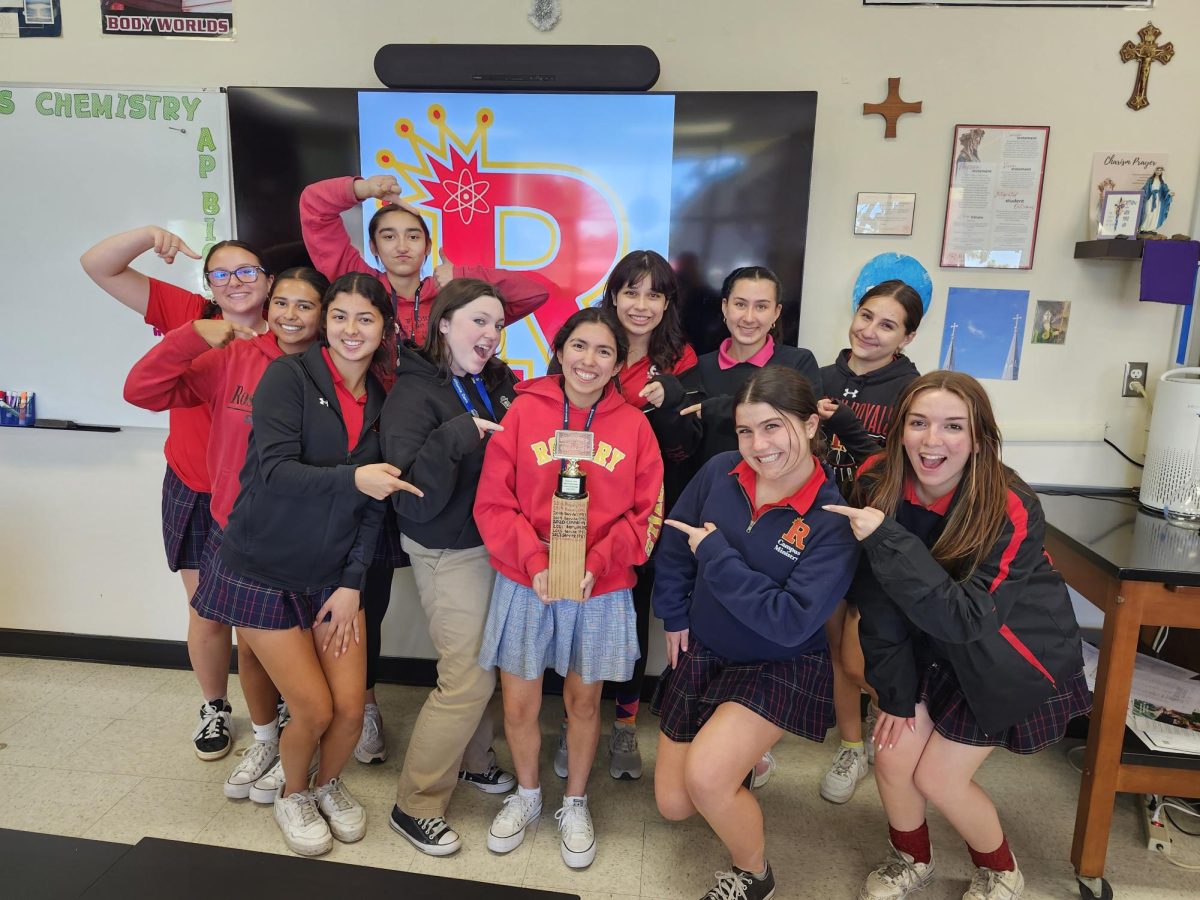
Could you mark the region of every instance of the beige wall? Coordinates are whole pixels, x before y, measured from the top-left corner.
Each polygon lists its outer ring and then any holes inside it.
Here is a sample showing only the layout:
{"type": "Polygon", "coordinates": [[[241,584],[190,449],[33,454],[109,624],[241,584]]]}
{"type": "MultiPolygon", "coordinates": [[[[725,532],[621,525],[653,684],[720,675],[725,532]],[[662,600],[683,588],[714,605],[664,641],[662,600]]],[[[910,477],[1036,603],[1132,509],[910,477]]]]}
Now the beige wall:
{"type": "MultiPolygon", "coordinates": [[[[1117,397],[1123,360],[1150,359],[1152,378],[1168,367],[1175,316],[1173,308],[1136,303],[1138,265],[1074,261],[1073,244],[1085,235],[1092,152],[1099,150],[1157,151],[1171,154],[1175,230],[1188,230],[1195,208],[1200,120],[1195,114],[1200,54],[1187,38],[1200,33],[1200,5],[1190,0],[1159,0],[1152,19],[1178,47],[1174,62],[1152,72],[1149,108],[1136,114],[1125,108],[1135,69],[1119,63],[1117,51],[1147,20],[1146,10],[863,8],[858,0],[727,3],[713,0],[565,0],[562,23],[547,36],[525,23],[529,0],[445,0],[439,3],[291,0],[237,0],[235,42],[101,37],[96,3],[65,0],[64,39],[0,41],[0,82],[124,84],[152,86],[295,85],[374,87],[373,54],[383,42],[644,43],[662,60],[661,90],[817,90],[819,97],[801,341],[826,363],[845,342],[851,288],[860,265],[878,252],[912,253],[931,269],[935,304],[910,352],[921,369],[935,368],[948,286],[1027,288],[1033,297],[1074,301],[1066,347],[1026,347],[1020,382],[988,384],[1002,421],[1019,443],[1009,443],[1006,457],[1032,481],[1083,484],[1135,484],[1138,473],[1093,438],[1106,423],[1112,440],[1139,454],[1147,421],[1144,401],[1117,397]],[[1027,273],[937,269],[953,124],[966,122],[1052,126],[1035,268],[1027,273]],[[854,196],[858,190],[914,191],[919,195],[914,235],[907,238],[855,237],[851,227],[854,196]],[[892,75],[901,75],[904,99],[924,101],[924,113],[901,119],[898,140],[884,142],[882,119],[860,115],[862,102],[881,100],[892,75]]],[[[178,583],[162,573],[156,544],[159,435],[129,432],[116,436],[0,435],[0,461],[18,460],[22,477],[15,493],[0,493],[0,546],[25,548],[26,567],[0,580],[0,625],[179,638],[183,632],[178,583]],[[13,513],[41,503],[32,532],[13,513]],[[104,549],[114,531],[127,535],[119,547],[104,549]],[[51,541],[72,548],[50,552],[51,541]],[[120,615],[101,614],[114,603],[120,615]]],[[[407,635],[412,608],[403,602],[388,634],[389,653],[419,652],[422,638],[407,635]]],[[[63,248],[69,264],[83,248],[63,248]]]]}

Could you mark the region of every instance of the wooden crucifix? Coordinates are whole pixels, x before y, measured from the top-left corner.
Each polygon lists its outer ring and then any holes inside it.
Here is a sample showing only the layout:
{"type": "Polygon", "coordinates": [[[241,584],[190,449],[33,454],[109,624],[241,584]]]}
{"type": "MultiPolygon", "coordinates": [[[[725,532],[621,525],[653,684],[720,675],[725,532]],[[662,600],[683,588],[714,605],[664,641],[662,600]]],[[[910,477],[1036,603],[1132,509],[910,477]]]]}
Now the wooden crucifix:
{"type": "Polygon", "coordinates": [[[1155,43],[1162,31],[1155,27],[1151,21],[1137,33],[1141,41],[1135,45],[1132,41],[1126,41],[1120,49],[1120,58],[1124,63],[1135,59],[1140,63],[1132,94],[1125,104],[1136,112],[1150,105],[1147,94],[1150,69],[1153,61],[1166,65],[1174,56],[1173,44],[1169,42],[1160,46],[1155,43]]]}
{"type": "Polygon", "coordinates": [[[884,101],[880,103],[863,103],[863,116],[875,114],[881,115],[886,121],[885,139],[894,139],[897,135],[897,122],[900,116],[907,113],[920,113],[922,109],[922,101],[906,102],[901,99],[899,91],[900,77],[893,77],[888,79],[888,93],[884,101]]]}

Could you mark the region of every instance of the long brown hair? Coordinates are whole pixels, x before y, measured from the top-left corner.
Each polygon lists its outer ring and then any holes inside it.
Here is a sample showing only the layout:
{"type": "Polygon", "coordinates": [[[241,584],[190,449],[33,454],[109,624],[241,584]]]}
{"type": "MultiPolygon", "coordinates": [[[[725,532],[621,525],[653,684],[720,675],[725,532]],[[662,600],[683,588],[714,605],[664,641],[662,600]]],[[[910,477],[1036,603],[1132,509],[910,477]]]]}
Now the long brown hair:
{"type": "Polygon", "coordinates": [[[629,253],[616,264],[607,281],[601,300],[595,306],[612,311],[616,317],[616,298],[625,287],[639,284],[643,278],[649,278],[651,290],[662,294],[667,301],[660,323],[652,331],[647,354],[652,364],[662,373],[669,373],[683,356],[687,341],[682,327],[678,300],[679,296],[678,284],[675,273],[666,259],[653,250],[637,250],[629,253]]]}
{"type": "Polygon", "coordinates": [[[934,559],[959,581],[966,580],[993,548],[1004,527],[1011,471],[1000,461],[1002,440],[988,396],[977,380],[963,373],[937,369],[916,379],[901,393],[892,426],[902,430],[886,443],[883,460],[864,472],[859,485],[861,502],[894,516],[904,494],[905,482],[916,477],[902,440],[912,407],[918,397],[928,391],[943,390],[957,397],[966,405],[969,434],[974,445],[956,489],[958,495],[941,534],[931,550],[934,559]]]}

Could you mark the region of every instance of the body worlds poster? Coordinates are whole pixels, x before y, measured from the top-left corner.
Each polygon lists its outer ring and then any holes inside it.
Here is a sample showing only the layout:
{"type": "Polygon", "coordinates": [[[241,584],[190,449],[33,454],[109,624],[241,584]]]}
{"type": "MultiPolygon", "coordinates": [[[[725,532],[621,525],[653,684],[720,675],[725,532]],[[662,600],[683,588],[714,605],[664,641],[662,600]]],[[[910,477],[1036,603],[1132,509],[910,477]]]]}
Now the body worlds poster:
{"type": "Polygon", "coordinates": [[[233,24],[233,0],[100,0],[102,34],[110,35],[177,37],[232,39],[235,34],[233,24]]]}

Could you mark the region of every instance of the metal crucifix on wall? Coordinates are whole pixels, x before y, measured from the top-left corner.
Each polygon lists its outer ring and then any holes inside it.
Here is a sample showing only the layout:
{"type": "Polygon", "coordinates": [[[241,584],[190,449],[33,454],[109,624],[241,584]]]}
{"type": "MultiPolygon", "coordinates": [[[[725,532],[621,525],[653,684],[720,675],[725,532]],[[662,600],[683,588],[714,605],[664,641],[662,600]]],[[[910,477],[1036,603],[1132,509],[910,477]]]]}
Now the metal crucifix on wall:
{"type": "Polygon", "coordinates": [[[1147,94],[1151,64],[1157,62],[1164,65],[1170,62],[1174,55],[1173,44],[1169,42],[1159,46],[1155,42],[1162,32],[1149,21],[1146,26],[1138,32],[1139,42],[1126,41],[1120,49],[1120,58],[1122,62],[1137,60],[1139,64],[1133,91],[1126,104],[1131,109],[1138,111],[1150,105],[1147,94]]]}

